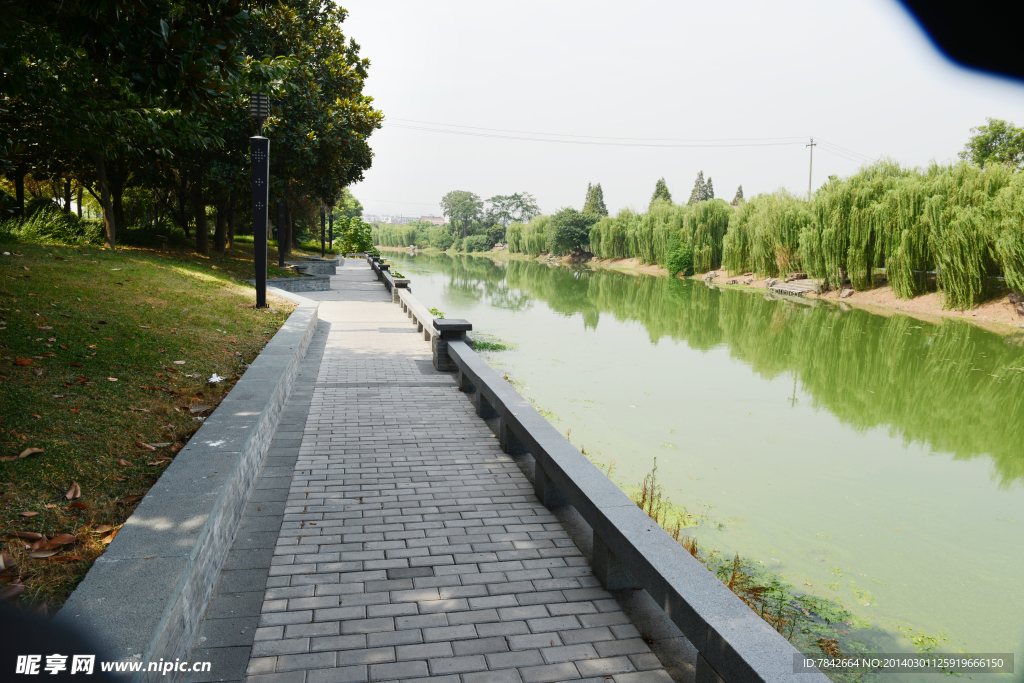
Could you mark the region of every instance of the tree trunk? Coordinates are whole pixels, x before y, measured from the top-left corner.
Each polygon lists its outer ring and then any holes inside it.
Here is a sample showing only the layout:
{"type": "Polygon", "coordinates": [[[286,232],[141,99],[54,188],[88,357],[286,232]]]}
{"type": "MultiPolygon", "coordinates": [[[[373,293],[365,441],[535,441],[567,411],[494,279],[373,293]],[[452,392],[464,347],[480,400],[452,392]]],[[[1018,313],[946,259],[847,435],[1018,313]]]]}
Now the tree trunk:
{"type": "Polygon", "coordinates": [[[236,200],[234,195],[232,193],[229,200],[227,212],[227,245],[228,249],[232,248],[235,235],[236,207],[236,200]]]}
{"type": "Polygon", "coordinates": [[[285,235],[286,255],[291,256],[292,254],[292,247],[294,240],[294,226],[292,208],[286,204],[286,233],[285,235]]]}
{"type": "Polygon", "coordinates": [[[71,181],[68,177],[65,181],[64,190],[64,212],[70,214],[70,207],[72,194],[71,187],[71,181]]]}
{"type": "Polygon", "coordinates": [[[25,213],[25,189],[24,180],[26,173],[24,164],[17,166],[15,173],[15,181],[16,215],[23,217],[25,213]]]}
{"type": "Polygon", "coordinates": [[[218,253],[224,254],[226,250],[227,218],[227,203],[225,199],[221,197],[216,204],[216,218],[214,239],[215,247],[218,253]]]}
{"type": "Polygon", "coordinates": [[[82,206],[83,202],[83,189],[80,183],[78,184],[77,201],[77,215],[79,219],[82,219],[83,214],[83,210],[82,206]]]}
{"type": "Polygon", "coordinates": [[[177,219],[183,230],[187,239],[191,238],[190,229],[190,225],[186,208],[185,189],[176,193],[179,208],[178,210],[177,219]]]}
{"type": "Polygon", "coordinates": [[[116,224],[124,226],[125,222],[123,203],[124,184],[121,182],[110,182],[110,189],[112,201],[112,205],[116,224]]]}
{"type": "Polygon", "coordinates": [[[193,187],[192,192],[192,196],[196,235],[196,252],[200,254],[209,254],[209,242],[208,229],[206,219],[206,208],[204,202],[201,183],[197,182],[193,187]]]}
{"type": "Polygon", "coordinates": [[[105,243],[111,249],[115,249],[116,223],[115,216],[111,202],[110,186],[107,175],[105,161],[102,155],[91,150],[89,154],[95,164],[100,192],[100,200],[105,231],[105,243]]]}

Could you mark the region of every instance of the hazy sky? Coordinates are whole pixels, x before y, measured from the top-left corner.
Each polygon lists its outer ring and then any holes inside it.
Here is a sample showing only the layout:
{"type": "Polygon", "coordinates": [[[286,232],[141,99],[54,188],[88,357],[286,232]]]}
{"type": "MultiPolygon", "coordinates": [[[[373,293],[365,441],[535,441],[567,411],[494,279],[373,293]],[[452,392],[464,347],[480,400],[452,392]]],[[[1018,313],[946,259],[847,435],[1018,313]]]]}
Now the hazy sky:
{"type": "Polygon", "coordinates": [[[376,157],[363,182],[351,187],[368,213],[441,215],[438,202],[448,190],[469,190],[483,197],[531,191],[546,214],[566,205],[581,209],[588,182],[601,182],[608,209],[646,208],[657,179],[663,175],[677,203],[688,199],[698,170],[713,179],[716,196],[730,200],[741,183],[747,196],[783,188],[805,195],[808,184],[808,137],[823,141],[814,151],[814,188],[830,174],[849,175],[866,160],[885,155],[912,167],[954,160],[974,127],[990,116],[1024,123],[1024,85],[957,68],[939,54],[901,6],[892,0],[749,2],[608,2],[556,0],[513,2],[340,0],[350,14],[343,27],[372,62],[366,89],[386,115],[384,127],[370,138],[376,157]],[[760,146],[700,147],[682,145],[755,144],[760,146]],[[437,128],[476,135],[440,133],[437,128]],[[616,144],[576,144],[565,140],[616,144]]]}

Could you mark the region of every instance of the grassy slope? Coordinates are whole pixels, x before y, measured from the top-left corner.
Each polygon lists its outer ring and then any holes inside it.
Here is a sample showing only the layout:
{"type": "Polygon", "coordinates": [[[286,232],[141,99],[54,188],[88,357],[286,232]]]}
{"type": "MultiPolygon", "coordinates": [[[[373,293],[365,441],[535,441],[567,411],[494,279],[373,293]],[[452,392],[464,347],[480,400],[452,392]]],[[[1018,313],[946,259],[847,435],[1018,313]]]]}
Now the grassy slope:
{"type": "MultiPolygon", "coordinates": [[[[251,246],[239,244],[227,256],[121,249],[114,253],[98,248],[0,244],[0,284],[0,457],[12,457],[33,446],[46,452],[0,464],[0,523],[6,532],[38,532],[51,539],[62,532],[75,535],[75,542],[60,547],[54,558],[31,559],[22,539],[8,538],[5,548],[18,565],[0,575],[8,588],[19,576],[27,588],[20,599],[56,607],[67,597],[116,530],[200,423],[189,409],[201,404],[215,407],[295,307],[289,302],[271,297],[271,309],[254,310],[254,290],[243,280],[252,277],[251,246]],[[64,495],[77,482],[82,496],[72,502],[64,495]],[[218,385],[206,382],[213,373],[227,379],[218,385]],[[152,450],[139,444],[170,444],[152,450]]],[[[270,276],[287,274],[271,267],[270,276]]]]}

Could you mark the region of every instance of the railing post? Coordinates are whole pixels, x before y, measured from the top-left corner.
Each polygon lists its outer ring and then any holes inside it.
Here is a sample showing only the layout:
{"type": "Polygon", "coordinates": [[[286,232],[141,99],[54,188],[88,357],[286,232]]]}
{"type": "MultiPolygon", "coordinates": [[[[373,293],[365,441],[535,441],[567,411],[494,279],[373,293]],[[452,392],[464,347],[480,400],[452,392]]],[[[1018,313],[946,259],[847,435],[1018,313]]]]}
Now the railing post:
{"type": "Polygon", "coordinates": [[[612,550],[608,548],[596,530],[593,534],[593,555],[592,568],[596,576],[606,590],[613,590],[627,588],[633,588],[639,586],[632,574],[618,559],[612,550]]]}
{"type": "Polygon", "coordinates": [[[434,324],[440,334],[432,339],[433,365],[436,370],[450,372],[458,370],[457,366],[448,354],[448,342],[453,341],[467,341],[466,332],[472,330],[472,325],[468,321],[460,319],[445,320],[441,319],[435,319],[434,324]]]}
{"type": "Polygon", "coordinates": [[[507,454],[513,455],[526,453],[527,449],[520,439],[515,435],[506,421],[505,418],[501,418],[499,422],[498,435],[499,443],[503,451],[507,454]]]}
{"type": "Polygon", "coordinates": [[[548,507],[557,507],[569,504],[568,500],[564,495],[554,484],[535,455],[534,482],[535,493],[542,504],[548,507]]]}
{"type": "Polygon", "coordinates": [[[721,677],[699,652],[697,655],[695,683],[725,683],[721,677]]]}

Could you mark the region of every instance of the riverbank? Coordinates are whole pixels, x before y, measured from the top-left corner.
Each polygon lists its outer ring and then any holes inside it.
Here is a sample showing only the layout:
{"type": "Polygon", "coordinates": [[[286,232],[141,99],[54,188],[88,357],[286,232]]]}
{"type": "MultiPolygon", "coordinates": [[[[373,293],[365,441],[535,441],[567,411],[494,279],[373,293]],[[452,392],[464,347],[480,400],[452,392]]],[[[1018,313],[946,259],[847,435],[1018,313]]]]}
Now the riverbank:
{"type": "MultiPolygon", "coordinates": [[[[941,293],[933,292],[907,300],[897,298],[891,287],[885,285],[868,291],[856,291],[850,296],[840,299],[840,291],[830,291],[820,295],[812,293],[805,294],[807,299],[821,299],[835,303],[840,303],[885,316],[899,313],[930,323],[937,323],[944,319],[957,319],[973,323],[984,329],[1004,336],[1018,333],[1024,325],[1024,318],[1018,316],[1008,296],[990,300],[964,311],[944,309],[941,293]]],[[[575,261],[570,257],[535,257],[503,250],[476,253],[496,261],[523,260],[553,265],[574,266],[584,265],[593,269],[656,276],[668,276],[668,270],[656,264],[645,264],[637,259],[592,259],[582,262],[575,261]]],[[[720,271],[719,276],[712,281],[716,286],[762,293],[766,292],[766,280],[754,278],[748,285],[742,277],[739,284],[727,285],[726,281],[736,276],[720,271]]],[[[382,251],[409,253],[407,249],[399,247],[377,247],[382,251]]],[[[422,255],[446,253],[432,248],[419,251],[422,255]]],[[[697,280],[704,280],[705,272],[690,277],[697,280]]]]}

